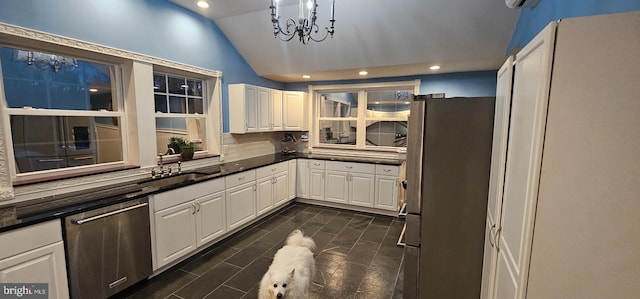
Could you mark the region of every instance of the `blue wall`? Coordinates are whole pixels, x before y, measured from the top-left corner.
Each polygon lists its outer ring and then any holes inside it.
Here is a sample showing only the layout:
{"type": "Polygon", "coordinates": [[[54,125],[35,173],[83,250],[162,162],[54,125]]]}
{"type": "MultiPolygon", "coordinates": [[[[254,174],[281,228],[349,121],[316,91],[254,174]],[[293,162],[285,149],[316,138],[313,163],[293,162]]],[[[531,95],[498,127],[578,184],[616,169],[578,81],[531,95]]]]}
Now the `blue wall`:
{"type": "Polygon", "coordinates": [[[274,88],[283,89],[284,85],[258,76],[214,23],[210,20],[165,0],[19,0],[1,0],[0,5],[0,22],[7,23],[100,44],[214,70],[223,71],[223,123],[224,131],[228,131],[228,83],[247,83],[274,88]]]}
{"type": "Polygon", "coordinates": [[[506,52],[509,53],[516,47],[522,48],[540,31],[550,22],[563,18],[604,14],[628,11],[640,10],[640,0],[541,0],[537,6],[533,8],[523,8],[521,12],[511,41],[506,52]]]}
{"type": "Polygon", "coordinates": [[[405,81],[421,79],[420,94],[435,93],[440,93],[444,92],[447,97],[472,97],[495,96],[496,92],[497,75],[497,71],[480,71],[478,72],[469,72],[412,76],[358,80],[326,81],[296,83],[290,83],[286,85],[286,90],[308,91],[308,84],[317,85],[350,84],[365,83],[372,83],[396,81],[405,81]]]}

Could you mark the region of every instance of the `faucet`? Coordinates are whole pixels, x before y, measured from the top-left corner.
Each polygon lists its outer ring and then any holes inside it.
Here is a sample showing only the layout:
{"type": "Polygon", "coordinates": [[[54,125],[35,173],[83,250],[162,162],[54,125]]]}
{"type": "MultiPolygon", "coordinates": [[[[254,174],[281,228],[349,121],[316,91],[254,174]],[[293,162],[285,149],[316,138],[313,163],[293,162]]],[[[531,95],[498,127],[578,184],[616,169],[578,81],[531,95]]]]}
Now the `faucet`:
{"type": "Polygon", "coordinates": [[[159,170],[156,174],[156,170],[155,167],[153,168],[151,174],[152,178],[155,178],[157,174],[160,177],[164,177],[165,175],[170,176],[172,171],[171,166],[168,166],[165,173],[165,170],[163,160],[163,155],[164,154],[160,153],[158,155],[158,164],[159,170]]]}

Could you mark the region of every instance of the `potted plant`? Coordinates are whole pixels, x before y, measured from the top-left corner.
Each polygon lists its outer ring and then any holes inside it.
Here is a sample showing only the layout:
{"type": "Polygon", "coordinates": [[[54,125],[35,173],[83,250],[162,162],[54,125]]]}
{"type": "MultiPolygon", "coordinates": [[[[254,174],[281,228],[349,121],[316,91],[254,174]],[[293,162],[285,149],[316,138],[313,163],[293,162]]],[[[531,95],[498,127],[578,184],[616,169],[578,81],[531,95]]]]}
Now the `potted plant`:
{"type": "Polygon", "coordinates": [[[189,142],[185,141],[182,137],[174,136],[170,137],[168,147],[170,149],[175,153],[180,153],[182,160],[189,160],[193,158],[194,152],[194,146],[193,142],[189,142]]]}

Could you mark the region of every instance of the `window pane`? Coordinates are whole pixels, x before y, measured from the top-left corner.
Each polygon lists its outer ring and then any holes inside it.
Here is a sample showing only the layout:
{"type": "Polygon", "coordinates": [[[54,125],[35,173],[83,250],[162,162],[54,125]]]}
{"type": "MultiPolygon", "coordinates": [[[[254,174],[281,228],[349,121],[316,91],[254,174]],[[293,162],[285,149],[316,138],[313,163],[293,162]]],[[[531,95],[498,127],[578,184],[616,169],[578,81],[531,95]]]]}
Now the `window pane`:
{"type": "Polygon", "coordinates": [[[203,99],[199,98],[188,98],[188,105],[189,109],[188,109],[190,114],[194,114],[198,113],[199,114],[203,114],[204,110],[203,105],[203,99]]]}
{"type": "Polygon", "coordinates": [[[358,93],[326,93],[320,95],[321,101],[320,106],[320,117],[357,117],[358,97],[358,93]]]}
{"type": "Polygon", "coordinates": [[[201,97],[202,95],[202,81],[196,80],[187,80],[187,83],[188,89],[187,89],[189,97],[190,96],[194,96],[201,97]]]}
{"type": "Polygon", "coordinates": [[[205,151],[206,148],[205,118],[170,118],[156,117],[156,140],[158,151],[171,154],[168,150],[168,145],[170,137],[182,137],[187,142],[193,142],[196,151],[205,151]]]}
{"type": "Polygon", "coordinates": [[[329,144],[343,144],[356,145],[356,121],[332,121],[324,120],[319,122],[320,126],[318,134],[320,143],[329,144]]]}
{"type": "Polygon", "coordinates": [[[167,96],[165,95],[160,95],[156,94],[154,95],[155,105],[155,111],[158,112],[168,113],[167,100],[167,96]]]}
{"type": "Polygon", "coordinates": [[[35,108],[77,110],[104,110],[118,111],[116,93],[112,91],[112,86],[115,81],[115,66],[106,64],[75,59],[74,58],[34,51],[2,47],[0,51],[0,56],[5,95],[8,107],[13,108],[31,107],[35,108]]]}
{"type": "Polygon", "coordinates": [[[366,142],[367,146],[378,146],[401,147],[406,147],[407,127],[407,122],[403,121],[377,121],[369,124],[366,129],[366,142]]]}
{"type": "Polygon", "coordinates": [[[178,94],[183,95],[185,94],[185,90],[187,87],[186,83],[184,78],[168,77],[168,89],[169,93],[174,94],[178,94]]]}
{"type": "Polygon", "coordinates": [[[412,90],[391,90],[387,91],[373,91],[367,92],[367,118],[375,118],[406,117],[410,108],[410,100],[412,96],[412,90]]]}
{"type": "Polygon", "coordinates": [[[166,76],[162,74],[154,74],[154,92],[160,92],[165,93],[166,91],[166,76]]]}
{"type": "Polygon", "coordinates": [[[104,117],[64,116],[32,116],[12,115],[10,118],[14,152],[17,168],[17,173],[23,173],[44,170],[122,161],[123,155],[122,135],[119,118],[104,117]]]}
{"type": "Polygon", "coordinates": [[[187,112],[186,105],[186,99],[187,98],[183,97],[170,96],[169,99],[169,112],[172,113],[185,113],[187,112]]]}

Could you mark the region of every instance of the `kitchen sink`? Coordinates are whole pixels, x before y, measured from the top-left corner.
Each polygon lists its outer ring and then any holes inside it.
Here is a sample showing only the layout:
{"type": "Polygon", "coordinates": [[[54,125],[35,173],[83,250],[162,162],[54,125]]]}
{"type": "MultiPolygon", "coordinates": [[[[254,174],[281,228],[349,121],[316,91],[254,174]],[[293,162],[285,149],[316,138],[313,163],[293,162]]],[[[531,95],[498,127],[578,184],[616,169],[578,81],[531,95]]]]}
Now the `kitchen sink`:
{"type": "Polygon", "coordinates": [[[179,174],[165,177],[160,177],[153,179],[144,181],[137,184],[146,187],[151,186],[160,188],[179,184],[192,181],[195,181],[203,177],[209,176],[209,174],[196,172],[191,172],[187,173],[179,174]]]}

